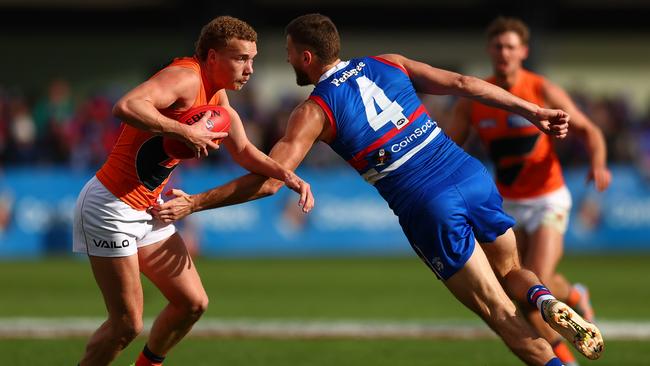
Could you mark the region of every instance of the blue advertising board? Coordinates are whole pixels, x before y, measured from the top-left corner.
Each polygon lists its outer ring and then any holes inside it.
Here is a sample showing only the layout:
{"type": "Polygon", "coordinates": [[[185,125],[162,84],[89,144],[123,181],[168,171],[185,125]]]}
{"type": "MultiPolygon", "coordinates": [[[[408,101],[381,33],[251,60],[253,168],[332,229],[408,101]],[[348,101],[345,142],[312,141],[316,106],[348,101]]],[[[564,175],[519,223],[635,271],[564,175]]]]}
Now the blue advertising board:
{"type": "MultiPolygon", "coordinates": [[[[300,256],[323,255],[341,256],[352,255],[408,255],[411,250],[394,215],[372,186],[368,185],[350,169],[301,170],[300,174],[311,183],[318,205],[308,216],[301,213],[297,204],[298,196],[285,188],[274,196],[239,205],[196,213],[179,224],[179,229],[189,241],[195,239],[201,254],[209,256],[300,256]]],[[[93,172],[76,172],[65,169],[39,170],[6,170],[0,178],[0,258],[35,257],[48,254],[70,253],[72,216],[77,194],[93,172]]],[[[570,252],[630,250],[650,250],[650,189],[647,181],[632,166],[618,166],[613,168],[614,179],[611,188],[603,193],[596,193],[592,186],[585,183],[586,171],[581,169],[566,170],[565,174],[573,199],[570,226],[566,236],[566,249],[570,252]]],[[[190,193],[195,193],[226,182],[242,174],[241,169],[178,169],[169,185],[181,188],[190,193]]]]}

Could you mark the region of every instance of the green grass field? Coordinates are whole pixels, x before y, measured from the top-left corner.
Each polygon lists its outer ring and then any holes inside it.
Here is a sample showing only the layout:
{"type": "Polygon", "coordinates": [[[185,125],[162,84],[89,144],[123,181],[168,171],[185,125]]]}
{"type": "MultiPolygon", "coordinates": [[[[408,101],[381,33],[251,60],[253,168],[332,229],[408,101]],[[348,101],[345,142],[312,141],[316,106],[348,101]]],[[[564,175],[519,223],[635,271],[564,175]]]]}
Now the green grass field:
{"type": "MultiPolygon", "coordinates": [[[[165,365],[213,366],[217,365],[240,366],[267,366],[271,365],[312,366],[428,366],[435,365],[458,366],[513,366],[522,364],[498,340],[475,340],[469,341],[447,340],[295,340],[253,339],[206,339],[188,338],[183,341],[166,360],[165,365]]],[[[0,340],[1,364],[17,366],[46,365],[76,365],[77,358],[84,346],[84,339],[47,340],[0,340]]],[[[638,366],[650,364],[647,360],[648,343],[633,341],[608,341],[606,353],[597,361],[582,360],[581,365],[606,366],[638,366]]],[[[116,360],[115,365],[126,366],[132,363],[144,343],[143,339],[138,339],[116,360]]]]}
{"type": "MultiPolygon", "coordinates": [[[[197,265],[211,299],[210,307],[204,318],[230,320],[285,320],[426,322],[477,321],[476,316],[464,309],[416,258],[378,258],[322,259],[197,260],[197,265]]],[[[171,355],[166,365],[487,365],[516,365],[520,364],[499,341],[492,339],[463,340],[413,339],[331,339],[198,338],[194,337],[183,341],[171,355]]],[[[0,275],[3,279],[0,306],[0,319],[23,317],[33,318],[104,317],[104,308],[86,260],[53,259],[44,261],[0,263],[0,275]]],[[[560,267],[568,277],[590,285],[599,320],[650,321],[650,289],[648,285],[650,256],[646,255],[567,257],[560,267]]],[[[41,339],[11,339],[0,339],[0,365],[72,365],[76,363],[85,343],[83,338],[41,339]]],[[[650,365],[647,355],[650,341],[609,341],[605,355],[593,365],[650,365]]],[[[145,286],[145,317],[153,317],[165,303],[156,288],[145,286]]],[[[117,360],[116,365],[129,365],[142,346],[144,339],[140,338],[117,360]]]]}

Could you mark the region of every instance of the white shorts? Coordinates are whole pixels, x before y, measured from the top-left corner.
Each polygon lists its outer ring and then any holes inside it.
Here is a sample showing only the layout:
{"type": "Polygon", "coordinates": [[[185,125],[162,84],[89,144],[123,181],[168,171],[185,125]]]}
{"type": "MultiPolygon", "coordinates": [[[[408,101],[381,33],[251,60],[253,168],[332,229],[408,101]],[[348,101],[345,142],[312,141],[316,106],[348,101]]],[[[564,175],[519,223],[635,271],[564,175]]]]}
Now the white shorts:
{"type": "Polygon", "coordinates": [[[504,210],[516,220],[515,229],[522,229],[529,234],[538,229],[540,225],[544,225],[552,227],[562,234],[566,232],[569,220],[569,214],[572,204],[571,194],[565,185],[559,189],[549,193],[533,198],[512,200],[504,198],[503,206],[504,210]]]}
{"type": "Polygon", "coordinates": [[[155,219],[148,212],[135,210],[109,192],[98,179],[94,177],[89,180],[80,193],[77,200],[74,214],[73,235],[73,251],[99,257],[120,257],[129,256],[137,253],[137,248],[156,243],[169,237],[175,233],[177,228],[172,224],[167,224],[155,219]]]}

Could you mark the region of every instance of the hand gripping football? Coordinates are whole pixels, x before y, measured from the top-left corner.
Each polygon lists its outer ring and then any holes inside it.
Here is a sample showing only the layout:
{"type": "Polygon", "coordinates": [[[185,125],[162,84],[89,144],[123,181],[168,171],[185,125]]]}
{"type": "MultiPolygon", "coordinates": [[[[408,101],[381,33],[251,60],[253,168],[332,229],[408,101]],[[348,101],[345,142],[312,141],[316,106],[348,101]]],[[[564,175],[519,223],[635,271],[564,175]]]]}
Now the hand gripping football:
{"type": "MultiPolygon", "coordinates": [[[[207,128],[214,132],[228,132],[230,127],[230,117],[228,112],[224,107],[213,105],[204,105],[189,109],[178,118],[178,122],[191,125],[199,121],[207,110],[213,112],[206,124],[207,128]]],[[[165,137],[163,140],[163,147],[168,156],[178,159],[188,159],[196,157],[196,152],[189,147],[181,140],[165,137]]],[[[218,143],[221,139],[215,139],[214,142],[218,143]]]]}

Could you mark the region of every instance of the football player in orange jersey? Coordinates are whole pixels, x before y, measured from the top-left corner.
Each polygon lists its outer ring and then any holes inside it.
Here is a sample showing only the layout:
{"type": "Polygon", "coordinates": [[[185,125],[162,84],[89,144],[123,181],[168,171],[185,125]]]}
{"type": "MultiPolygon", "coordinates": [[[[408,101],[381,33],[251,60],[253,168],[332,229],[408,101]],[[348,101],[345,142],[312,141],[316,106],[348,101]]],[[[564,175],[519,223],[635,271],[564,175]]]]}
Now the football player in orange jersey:
{"type": "MultiPolygon", "coordinates": [[[[495,167],[497,185],[504,199],[504,209],[516,219],[515,233],[523,266],[535,272],[558,298],[570,305],[588,320],[593,320],[593,315],[586,288],[579,284],[571,285],[564,276],[555,271],[563,252],[563,235],[566,230],[571,206],[571,196],[564,183],[560,165],[549,139],[528,122],[511,113],[484,105],[467,99],[462,99],[457,103],[452,121],[444,128],[448,135],[459,145],[464,145],[472,127],[484,144],[495,167]]],[[[576,134],[585,142],[590,158],[590,168],[587,179],[593,181],[597,190],[603,192],[609,185],[612,177],[606,163],[606,145],[601,131],[581,112],[563,89],[544,78],[523,68],[522,63],[528,56],[529,30],[525,23],[515,18],[498,17],[487,28],[488,45],[487,49],[495,74],[486,80],[524,99],[544,107],[562,109],[571,115],[571,132],[576,134]]],[[[561,341],[561,337],[547,326],[538,312],[530,312],[529,319],[543,336],[553,345],[556,353],[566,365],[576,365],[574,357],[561,341]]]]}
{"type": "Polygon", "coordinates": [[[173,226],[152,217],[148,209],[160,202],[160,194],[172,171],[180,161],[168,156],[163,147],[163,138],[178,138],[193,148],[197,157],[207,156],[209,150],[219,148],[212,140],[223,138],[223,143],[236,162],[247,170],[283,181],[288,187],[300,194],[299,202],[305,213],[314,206],[309,184],[257,149],[247,138],[240,118],[229,105],[225,89],[240,90],[253,73],[253,59],[257,52],[257,34],[250,25],[236,18],[224,16],[214,19],[203,28],[197,43],[194,57],[179,58],[146,81],[127,93],[115,106],[113,112],[124,121],[122,132],[106,162],[80,193],[75,211],[73,251],[88,255],[96,281],[102,293],[109,317],[91,337],[79,366],[107,366],[143,329],[143,297],[140,273],[148,277],[169,302],[153,323],[148,340],[135,366],[160,366],[169,350],[185,336],[206,309],[208,298],[196,269],[182,239],[173,226]],[[205,127],[210,117],[209,111],[192,126],[179,123],[176,118],[189,109],[208,104],[221,105],[229,111],[231,122],[230,133],[212,132],[205,127]]]}

